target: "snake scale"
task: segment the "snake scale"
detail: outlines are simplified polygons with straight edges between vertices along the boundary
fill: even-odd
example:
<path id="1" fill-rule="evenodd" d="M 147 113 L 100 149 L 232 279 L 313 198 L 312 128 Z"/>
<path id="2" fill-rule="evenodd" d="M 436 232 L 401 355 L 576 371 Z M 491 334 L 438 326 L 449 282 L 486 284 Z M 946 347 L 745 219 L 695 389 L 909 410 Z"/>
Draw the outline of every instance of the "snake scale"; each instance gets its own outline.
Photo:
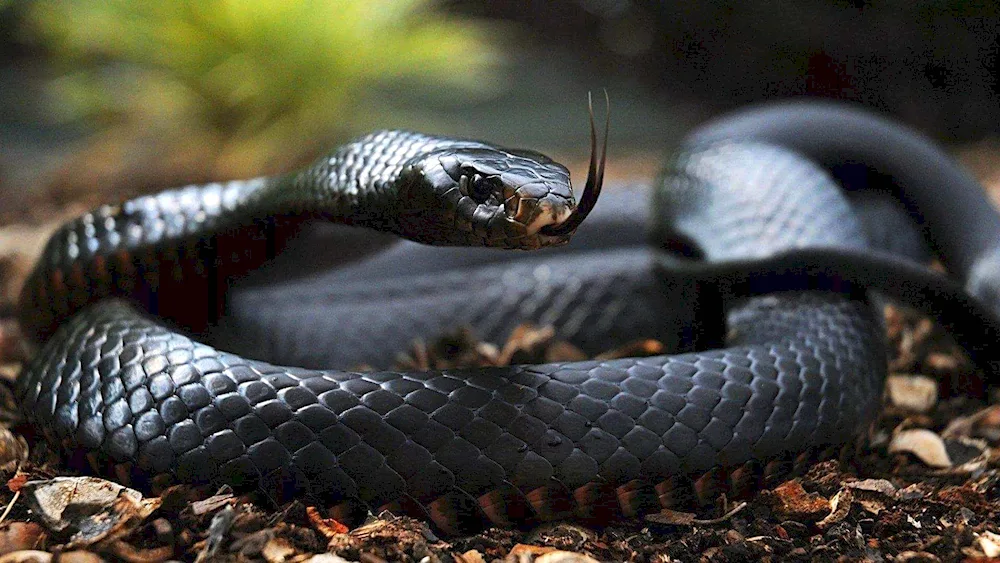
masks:
<path id="1" fill-rule="evenodd" d="M 185 187 L 99 208 L 63 226 L 51 239 L 22 293 L 20 320 L 40 345 L 16 385 L 25 417 L 73 462 L 149 487 L 177 482 L 225 484 L 259 490 L 274 499 L 302 497 L 346 518 L 385 508 L 425 517 L 450 532 L 568 517 L 604 521 L 688 502 L 709 502 L 720 492 L 746 492 L 809 461 L 838 452 L 862 435 L 877 411 L 887 364 L 873 287 L 938 313 L 984 367 L 995 368 L 999 220 L 977 184 L 928 141 L 912 131 L 857 109 L 817 103 L 778 105 L 744 112 L 704 126 L 688 137 L 655 189 L 648 223 L 652 244 L 641 243 L 646 226 L 633 197 L 611 196 L 607 214 L 595 205 L 604 173 L 592 131 L 590 176 L 577 205 L 566 168 L 537 153 L 393 130 L 364 136 L 290 175 Z M 356 372 L 313 368 L 378 360 L 430 331 L 466 324 L 493 339 L 526 320 L 550 324 L 559 335 L 592 350 L 641 335 L 660 338 L 680 353 L 659 357 L 421 372 Z M 347 256 L 336 270 L 301 273 L 297 279 L 253 283 L 256 272 L 280 263 L 312 225 L 333 222 L 385 231 L 425 244 L 542 250 L 513 257 L 479 248 L 442 249 L 408 243 L 366 246 L 369 235 L 339 234 L 302 253 L 286 270 L 297 271 L 326 254 Z M 938 254 L 965 287 L 914 262 L 926 248 Z"/>

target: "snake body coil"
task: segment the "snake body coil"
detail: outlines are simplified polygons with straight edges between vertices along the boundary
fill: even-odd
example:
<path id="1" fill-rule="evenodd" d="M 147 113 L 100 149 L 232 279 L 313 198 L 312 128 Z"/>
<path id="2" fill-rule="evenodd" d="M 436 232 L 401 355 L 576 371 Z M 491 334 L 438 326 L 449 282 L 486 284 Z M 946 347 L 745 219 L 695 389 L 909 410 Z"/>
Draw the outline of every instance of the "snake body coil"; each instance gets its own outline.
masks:
<path id="1" fill-rule="evenodd" d="M 877 411 L 887 361 L 865 288 L 894 272 L 900 284 L 889 291 L 951 313 L 954 321 L 994 327 L 991 315 L 957 286 L 911 263 L 875 253 L 851 203 L 825 170 L 792 150 L 736 134 L 706 140 L 695 136 L 674 162 L 656 196 L 652 219 L 660 251 L 629 247 L 585 248 L 504 263 L 488 258 L 445 269 L 423 250 L 388 265 L 362 261 L 334 274 L 320 306 L 305 304 L 324 324 L 312 340 L 277 327 L 279 309 L 299 311 L 284 322 L 302 327 L 309 314 L 281 301 L 269 311 L 258 298 L 242 305 L 249 318 L 265 319 L 262 330 L 218 339 L 229 318 L 239 318 L 240 300 L 224 301 L 226 286 L 279 252 L 281 222 L 320 218 L 389 231 L 424 243 L 536 248 L 564 243 L 570 236 L 559 228 L 576 217 L 567 170 L 538 154 L 408 133 L 386 131 L 348 145 L 301 173 L 283 177 L 185 188 L 99 209 L 65 226 L 52 238 L 21 299 L 23 323 L 45 343 L 17 383 L 24 413 L 53 443 L 142 482 L 208 482 L 257 487 L 273 496 L 301 495 L 344 511 L 390 508 L 429 517 L 446 531 L 564 517 L 597 518 L 647 511 L 726 490 L 748 491 L 783 468 L 841 448 L 862 433 Z M 661 332 L 668 317 L 686 326 L 696 313 L 705 327 L 668 340 L 682 348 L 709 343 L 722 348 L 661 357 L 463 370 L 364 373 L 284 367 L 219 350 L 171 326 L 203 333 L 272 361 L 367 360 L 350 354 L 365 336 L 373 349 L 419 335 L 387 332 L 393 327 L 460 320 L 497 333 L 526 318 L 554 325 L 560 334 L 594 349 L 626 327 Z M 991 333 L 968 333 L 966 343 L 988 362 Z M 869 122 L 867 114 L 830 109 L 847 121 Z M 973 259 L 957 258 L 966 271 L 986 271 Z M 136 311 L 136 303 L 170 322 Z M 283 287 L 289 302 L 303 298 Z"/>

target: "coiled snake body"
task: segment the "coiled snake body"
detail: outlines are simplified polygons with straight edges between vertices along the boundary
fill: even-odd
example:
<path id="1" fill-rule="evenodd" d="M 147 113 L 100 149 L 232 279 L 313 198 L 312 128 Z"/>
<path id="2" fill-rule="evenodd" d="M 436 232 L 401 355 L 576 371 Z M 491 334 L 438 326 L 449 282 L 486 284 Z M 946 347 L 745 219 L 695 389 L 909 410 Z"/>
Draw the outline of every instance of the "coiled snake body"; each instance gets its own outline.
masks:
<path id="1" fill-rule="evenodd" d="M 878 407 L 887 360 L 866 290 L 874 286 L 937 312 L 980 361 L 991 366 L 997 324 L 989 307 L 1000 222 L 973 181 L 917 135 L 862 112 L 826 105 L 791 105 L 751 112 L 707 127 L 690 137 L 655 192 L 651 221 L 654 246 L 633 245 L 641 219 L 597 212 L 579 231 L 588 243 L 506 261 L 492 253 L 399 246 L 367 255 L 346 239 L 328 239 L 364 257 L 337 270 L 292 281 L 225 290 L 281 251 L 284 227 L 327 219 L 387 231 L 424 243 L 532 249 L 562 244 L 590 208 L 601 180 L 592 160 L 586 210 L 575 209 L 567 169 L 538 154 L 410 133 L 381 132 L 344 146 L 299 174 L 189 187 L 100 208 L 64 226 L 51 240 L 22 294 L 22 322 L 43 344 L 16 384 L 24 413 L 48 438 L 75 458 L 143 483 L 208 482 L 258 488 L 276 498 L 300 495 L 344 513 L 386 507 L 428 517 L 446 531 L 565 517 L 594 518 L 631 515 L 726 490 L 749 491 L 771 475 L 849 444 L 867 427 Z M 262 360 L 320 366 L 328 361 L 369 362 L 425 331 L 465 322 L 493 337 L 525 319 L 552 324 L 559 334 L 591 349 L 647 331 L 682 350 L 716 348 L 658 357 L 467 370 L 362 373 L 282 367 Z M 925 223 L 924 238 L 968 284 L 976 299 L 950 280 L 870 246 L 899 209 L 866 224 L 828 172 L 811 158 L 832 163 L 858 161 L 893 177 L 910 215 Z M 974 213 L 975 226 L 961 232 L 947 223 L 955 213 Z M 602 240 L 599 226 L 633 224 Z"/>

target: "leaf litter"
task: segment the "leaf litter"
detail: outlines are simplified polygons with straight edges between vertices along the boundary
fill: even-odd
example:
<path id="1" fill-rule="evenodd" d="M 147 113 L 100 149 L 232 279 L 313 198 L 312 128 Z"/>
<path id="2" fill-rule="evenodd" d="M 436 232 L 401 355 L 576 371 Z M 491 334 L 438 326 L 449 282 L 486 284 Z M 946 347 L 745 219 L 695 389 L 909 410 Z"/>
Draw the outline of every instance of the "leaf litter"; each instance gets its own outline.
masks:
<path id="1" fill-rule="evenodd" d="M 57 561 L 246 561 L 326 563 L 399 561 L 477 563 L 481 562 L 718 561 L 748 560 L 939 561 L 1000 557 L 1000 473 L 996 448 L 1000 434 L 1000 411 L 982 398 L 947 392 L 948 381 L 975 379 L 973 368 L 941 331 L 911 311 L 890 306 L 886 311 L 889 341 L 897 348 L 892 364 L 900 371 L 887 381 L 885 409 L 873 428 L 866 448 L 847 460 L 816 463 L 803 474 L 733 503 L 726 499 L 699 511 L 667 510 L 593 529 L 568 522 L 543 525 L 534 530 L 488 529 L 476 535 L 444 538 L 426 522 L 388 513 L 373 515 L 355 529 L 320 508 L 295 501 L 278 508 L 229 490 L 175 485 L 153 497 L 100 478 L 73 474 L 41 443 L 32 444 L 21 435 L 8 377 L 0 388 L 0 470 L 9 482 L 0 495 L 5 512 L 0 524 L 0 562 Z M 395 362 L 402 369 L 429 369 L 584 359 L 586 355 L 571 344 L 557 340 L 551 328 L 523 325 L 503 344 L 482 343 L 466 328 L 426 342 L 418 341 Z M 656 341 L 638 340 L 600 355 L 605 358 L 660 354 L 664 348 Z M 956 354 L 950 361 L 927 359 L 934 355 Z"/>

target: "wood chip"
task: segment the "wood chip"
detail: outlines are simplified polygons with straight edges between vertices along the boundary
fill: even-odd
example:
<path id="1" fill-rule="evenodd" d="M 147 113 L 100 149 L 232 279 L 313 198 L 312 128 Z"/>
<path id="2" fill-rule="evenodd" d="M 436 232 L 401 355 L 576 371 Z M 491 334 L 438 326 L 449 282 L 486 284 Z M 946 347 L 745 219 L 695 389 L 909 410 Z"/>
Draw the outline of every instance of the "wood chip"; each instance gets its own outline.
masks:
<path id="1" fill-rule="evenodd" d="M 995 558 L 1000 557 L 1000 534 L 988 531 L 985 531 L 977 536 L 977 540 L 978 546 L 985 556 L 991 558 Z"/>
<path id="2" fill-rule="evenodd" d="M 338 535 L 348 533 L 349 529 L 346 525 L 333 518 L 323 518 L 314 506 L 307 506 L 306 513 L 308 518 L 313 527 L 328 540 L 333 538 Z"/>
<path id="3" fill-rule="evenodd" d="M 145 499 L 139 492 L 96 477 L 60 477 L 45 481 L 27 481 L 22 488 L 30 504 L 42 521 L 51 530 L 72 535 L 67 546 L 83 547 L 104 540 L 123 536 L 135 528 L 161 504 L 160 498 Z"/>
<path id="4" fill-rule="evenodd" d="M 539 556 L 535 559 L 534 563 L 599 563 L 597 560 L 584 554 L 566 551 L 556 550 L 544 554 Z"/>
<path id="5" fill-rule="evenodd" d="M 923 376 L 894 374 L 889 376 L 886 383 L 886 387 L 890 401 L 896 406 L 908 410 L 919 413 L 925 413 L 930 411 L 936 403 L 938 398 L 938 388 L 936 380 Z"/>
<path id="6" fill-rule="evenodd" d="M 937 468 L 945 468 L 952 467 L 953 463 L 946 449 L 944 442 L 938 434 L 926 429 L 911 429 L 898 432 L 892 439 L 888 447 L 889 453 L 909 453 L 915 456 L 926 465 Z"/>
<path id="7" fill-rule="evenodd" d="M 806 492 L 798 480 L 792 480 L 784 483 L 766 493 L 766 501 L 772 508 L 779 519 L 812 522 L 821 518 L 831 510 L 830 501 L 816 494 Z"/>

